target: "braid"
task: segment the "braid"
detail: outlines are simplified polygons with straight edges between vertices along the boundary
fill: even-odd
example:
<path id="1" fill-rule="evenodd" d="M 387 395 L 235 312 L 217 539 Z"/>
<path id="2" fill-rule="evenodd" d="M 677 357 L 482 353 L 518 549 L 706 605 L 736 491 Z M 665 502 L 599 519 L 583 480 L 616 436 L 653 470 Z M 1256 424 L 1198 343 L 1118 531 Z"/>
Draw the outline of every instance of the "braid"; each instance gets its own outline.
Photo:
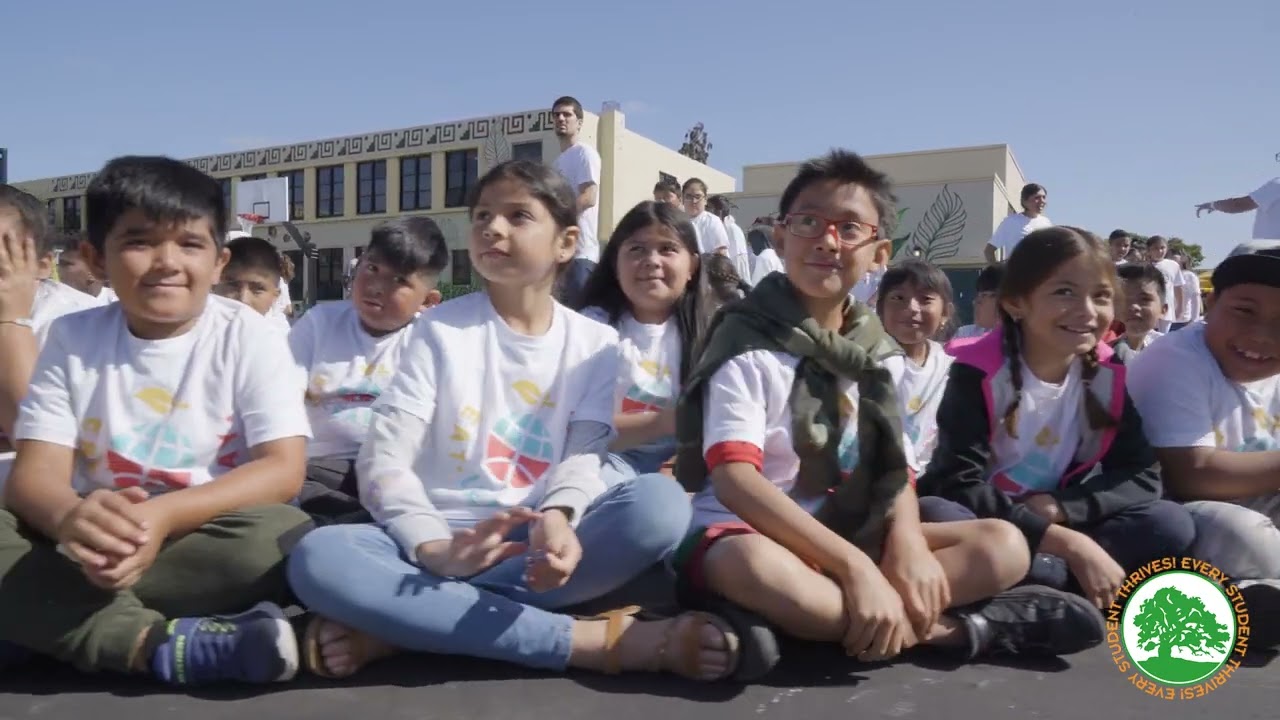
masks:
<path id="1" fill-rule="evenodd" d="M 1014 397 L 1006 409 L 1003 419 L 1006 432 L 1011 438 L 1017 438 L 1017 427 L 1018 411 L 1022 397 L 1022 388 L 1021 365 L 1019 341 L 1020 337 L 1020 330 L 1016 322 L 1006 312 L 1001 311 L 1003 330 L 1003 346 L 1005 355 L 1008 360 L 1011 381 L 1014 391 Z"/>
<path id="2" fill-rule="evenodd" d="M 1082 356 L 1082 376 L 1085 392 L 1085 407 L 1086 415 L 1090 428 L 1095 430 L 1112 427 L 1116 424 L 1115 420 L 1090 389 L 1099 368 L 1099 361 L 1097 347 L 1096 345 Z"/>

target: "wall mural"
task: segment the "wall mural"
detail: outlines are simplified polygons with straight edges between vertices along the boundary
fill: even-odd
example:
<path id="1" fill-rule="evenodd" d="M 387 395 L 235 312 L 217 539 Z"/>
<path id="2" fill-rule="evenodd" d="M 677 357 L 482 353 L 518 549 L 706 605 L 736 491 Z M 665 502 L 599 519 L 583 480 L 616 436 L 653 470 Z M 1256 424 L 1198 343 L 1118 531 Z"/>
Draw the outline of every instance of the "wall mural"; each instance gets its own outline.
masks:
<path id="1" fill-rule="evenodd" d="M 486 162 L 491 158 L 511 159 L 511 145 L 506 136 L 553 131 L 554 125 L 549 109 L 496 117 L 475 119 L 344 137 L 340 138 L 214 155 L 188 160 L 188 164 L 208 174 L 235 173 L 285 164 L 312 163 L 319 161 L 355 159 L 368 154 L 433 147 L 437 145 L 482 140 Z M 85 189 L 96 173 L 84 173 L 52 179 L 51 192 L 56 193 L 70 192 Z"/>
<path id="2" fill-rule="evenodd" d="M 910 232 L 892 239 L 892 257 L 896 259 L 915 256 L 933 263 L 958 256 L 968 218 L 962 198 L 945 184 L 923 217 Z M 903 219 L 910 207 L 898 210 L 897 227 L 903 227 Z"/>

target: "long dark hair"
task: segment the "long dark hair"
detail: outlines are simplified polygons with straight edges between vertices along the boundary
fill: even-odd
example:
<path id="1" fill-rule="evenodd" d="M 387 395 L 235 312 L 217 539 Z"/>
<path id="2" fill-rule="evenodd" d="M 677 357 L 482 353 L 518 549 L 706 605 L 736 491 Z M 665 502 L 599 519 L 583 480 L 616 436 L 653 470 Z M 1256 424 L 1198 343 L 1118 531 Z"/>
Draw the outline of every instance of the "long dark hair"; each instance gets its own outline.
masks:
<path id="1" fill-rule="evenodd" d="M 1005 308 L 1005 302 L 1028 297 L 1063 264 L 1081 256 L 1088 257 L 1113 288 L 1118 285 L 1108 246 L 1098 237 L 1082 229 L 1065 226 L 1058 226 L 1034 231 L 1023 238 L 1008 258 L 998 297 L 1003 333 L 1003 351 L 1009 366 L 1014 395 L 1003 416 L 1004 427 L 1010 437 L 1017 437 L 1017 415 L 1022 397 L 1021 358 L 1021 328 Z M 1097 343 L 1083 355 L 1082 379 L 1085 385 L 1085 403 L 1087 419 L 1092 430 L 1115 426 L 1116 421 L 1089 388 L 1097 373 L 1099 364 Z"/>
<path id="2" fill-rule="evenodd" d="M 624 313 L 631 311 L 631 305 L 622 288 L 618 276 L 618 260 L 622 246 L 627 240 L 645 228 L 659 226 L 670 230 L 694 259 L 691 276 L 673 311 L 681 339 L 680 377 L 688 377 L 701 338 L 714 313 L 742 284 L 727 258 L 722 258 L 728 266 L 728 272 L 710 255 L 700 255 L 694 227 L 684 212 L 667 204 L 644 201 L 632 208 L 620 221 L 602 252 L 601 259 L 586 282 L 575 304 L 578 310 L 594 307 L 602 308 L 610 325 L 616 325 Z"/>

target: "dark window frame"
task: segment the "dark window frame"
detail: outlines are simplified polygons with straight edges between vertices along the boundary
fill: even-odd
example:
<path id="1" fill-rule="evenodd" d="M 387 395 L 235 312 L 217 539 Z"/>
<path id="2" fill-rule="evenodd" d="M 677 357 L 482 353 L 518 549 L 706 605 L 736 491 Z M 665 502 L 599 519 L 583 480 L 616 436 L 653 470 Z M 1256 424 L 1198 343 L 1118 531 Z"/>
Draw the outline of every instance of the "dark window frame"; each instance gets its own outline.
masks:
<path id="1" fill-rule="evenodd" d="M 289 184 L 289 216 L 291 221 L 299 221 L 305 219 L 305 169 L 299 169 L 278 173 L 278 177 L 286 177 Z"/>
<path id="2" fill-rule="evenodd" d="M 400 157 L 400 211 L 432 210 L 433 158 L 431 154 Z M 422 187 L 425 179 L 426 188 Z"/>
<path id="3" fill-rule="evenodd" d="M 512 160 L 525 160 L 540 163 L 544 161 L 543 148 L 543 143 L 540 141 L 529 141 L 531 142 L 517 143 L 512 145 Z M 536 150 L 536 157 L 532 156 L 532 152 Z M 527 157 L 522 157 L 522 155 L 530 155 Z"/>
<path id="4" fill-rule="evenodd" d="M 62 226 L 65 231 L 79 231 L 82 229 L 81 200 L 81 196 L 71 196 L 62 198 L 62 215 L 63 221 Z"/>
<path id="5" fill-rule="evenodd" d="M 345 165 L 330 165 L 316 168 L 316 218 L 344 217 L 345 213 Z"/>
<path id="6" fill-rule="evenodd" d="M 445 208 L 465 207 L 468 201 L 470 193 L 479 180 L 478 171 L 479 150 L 475 148 L 466 148 L 446 152 L 445 163 Z"/>
<path id="7" fill-rule="evenodd" d="M 385 159 L 361 162 L 357 164 L 357 215 L 381 214 L 387 212 L 387 163 Z"/>

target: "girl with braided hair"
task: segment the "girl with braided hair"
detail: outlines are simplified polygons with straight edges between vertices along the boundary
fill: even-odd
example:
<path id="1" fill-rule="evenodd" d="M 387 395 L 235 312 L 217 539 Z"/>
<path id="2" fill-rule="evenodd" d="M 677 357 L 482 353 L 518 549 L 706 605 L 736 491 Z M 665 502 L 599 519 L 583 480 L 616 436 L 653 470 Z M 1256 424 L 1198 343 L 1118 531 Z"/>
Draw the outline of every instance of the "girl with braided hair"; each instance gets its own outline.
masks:
<path id="1" fill-rule="evenodd" d="M 1142 420 L 1125 391 L 1125 367 L 1113 361 L 1111 348 L 1100 340 L 1114 318 L 1118 282 L 1108 249 L 1098 237 L 1077 228 L 1055 227 L 1029 233 L 1010 255 L 998 296 L 1001 326 L 973 344 L 959 349 L 937 414 L 938 446 L 919 486 L 922 496 L 922 518 L 938 521 L 988 517 L 1007 519 L 1021 529 L 1036 556 L 1028 578 L 1032 582 L 1075 590 L 1103 609 L 1115 600 L 1127 573 L 1152 560 L 1184 554 L 1194 540 L 1194 524 L 1186 509 L 1163 499 L 1159 464 L 1143 433 Z"/>

